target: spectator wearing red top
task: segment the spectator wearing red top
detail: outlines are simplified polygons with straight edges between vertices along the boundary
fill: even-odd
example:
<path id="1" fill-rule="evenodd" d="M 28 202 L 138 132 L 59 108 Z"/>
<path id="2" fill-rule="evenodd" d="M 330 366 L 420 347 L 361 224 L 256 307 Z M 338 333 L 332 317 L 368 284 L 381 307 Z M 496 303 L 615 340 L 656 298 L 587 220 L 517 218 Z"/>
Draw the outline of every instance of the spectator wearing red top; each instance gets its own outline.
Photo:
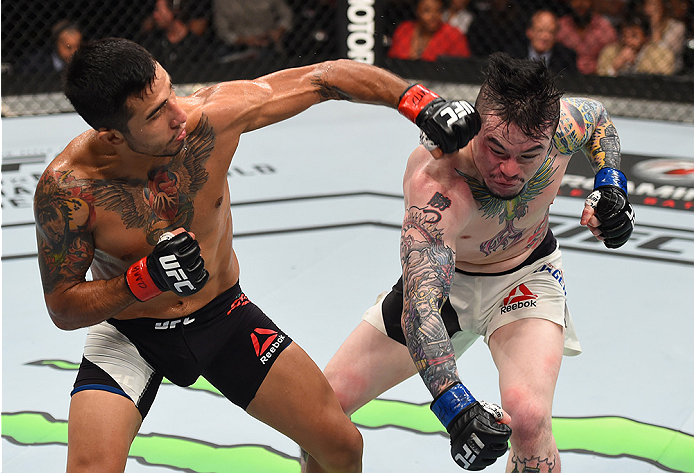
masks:
<path id="1" fill-rule="evenodd" d="M 434 61 L 440 56 L 447 56 L 470 57 L 470 51 L 466 36 L 456 28 L 444 22 L 442 18 L 443 5 L 441 0 L 419 0 L 416 9 L 416 19 L 402 22 L 395 30 L 392 40 L 392 44 L 388 53 L 389 57 L 399 59 Z"/>
<path id="2" fill-rule="evenodd" d="M 583 74 L 596 74 L 597 60 L 602 49 L 608 44 L 618 42 L 618 36 L 615 29 L 607 18 L 595 12 L 593 0 L 571 0 L 570 5 L 571 9 L 570 13 L 561 17 L 559 21 L 559 31 L 556 39 L 563 45 L 576 51 L 577 55 L 577 67 L 579 72 Z"/>

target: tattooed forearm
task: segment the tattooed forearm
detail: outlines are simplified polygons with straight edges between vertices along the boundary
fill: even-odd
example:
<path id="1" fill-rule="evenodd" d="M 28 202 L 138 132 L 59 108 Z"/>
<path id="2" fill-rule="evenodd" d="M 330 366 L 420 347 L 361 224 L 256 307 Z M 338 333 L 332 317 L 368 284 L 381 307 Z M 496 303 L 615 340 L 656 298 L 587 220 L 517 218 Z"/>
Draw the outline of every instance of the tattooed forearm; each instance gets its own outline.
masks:
<path id="1" fill-rule="evenodd" d="M 311 80 L 311 82 L 320 98 L 321 103 L 328 100 L 342 100 L 353 101 L 353 97 L 343 90 L 330 84 L 325 77 L 327 74 L 327 69 L 324 73 L 315 75 Z"/>
<path id="2" fill-rule="evenodd" d="M 589 156 L 589 160 L 594 171 L 597 171 L 604 167 L 609 167 L 619 169 L 621 164 L 620 145 L 619 137 L 615 128 L 606 112 L 604 112 L 599 118 L 592 136 L 588 143 L 587 148 Z"/>
<path id="3" fill-rule="evenodd" d="M 403 328 L 408 347 L 418 370 L 431 394 L 435 397 L 447 386 L 458 380 L 455 358 L 453 347 L 440 314 L 440 309 L 448 296 L 455 270 L 454 253 L 452 249 L 444 244 L 442 231 L 435 225 L 441 218 L 431 219 L 432 214 L 416 207 L 411 207 L 403 223 L 401 239 L 401 258 L 403 269 L 404 303 L 403 312 Z"/>
<path id="4" fill-rule="evenodd" d="M 37 232 L 38 256 L 44 292 L 50 294 L 61 284 L 83 280 L 91 263 L 94 249 L 89 230 L 93 220 L 93 197 L 81 187 L 69 172 L 47 171 L 38 183 L 34 202 L 34 209 Z"/>

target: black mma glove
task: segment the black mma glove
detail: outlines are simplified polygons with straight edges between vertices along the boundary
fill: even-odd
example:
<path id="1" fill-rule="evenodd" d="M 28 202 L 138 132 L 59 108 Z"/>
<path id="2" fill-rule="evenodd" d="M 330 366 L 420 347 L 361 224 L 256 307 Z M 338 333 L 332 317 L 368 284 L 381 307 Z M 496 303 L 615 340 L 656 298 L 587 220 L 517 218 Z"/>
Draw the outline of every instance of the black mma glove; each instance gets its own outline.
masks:
<path id="1" fill-rule="evenodd" d="M 170 233 L 164 233 L 150 255 L 133 264 L 125 274 L 126 282 L 133 295 L 139 300 L 144 302 L 166 291 L 171 291 L 180 296 L 189 296 L 197 292 L 204 287 L 209 277 L 209 273 L 204 267 L 204 261 L 200 254 L 200 248 L 198 243 L 188 232 L 183 232 L 174 236 Z"/>
<path id="2" fill-rule="evenodd" d="M 425 143 L 428 139 L 445 153 L 451 153 L 466 146 L 471 139 L 478 133 L 481 127 L 481 119 L 479 114 L 472 105 L 465 101 L 447 101 L 418 83 L 409 87 L 400 98 L 398 109 L 400 113 L 415 123 L 421 129 L 422 133 L 419 140 Z M 426 147 L 430 150 L 434 148 L 430 145 Z"/>
<path id="3" fill-rule="evenodd" d="M 508 442 L 511 435 L 511 429 L 508 425 L 497 422 L 503 415 L 500 407 L 483 401 L 477 402 L 463 384 L 458 383 L 450 387 L 436 398 L 431 405 L 432 410 L 446 428 L 451 438 L 451 454 L 456 463 L 463 469 L 471 471 L 479 471 L 494 463 L 496 459 L 505 454 L 508 448 Z"/>
<path id="4" fill-rule="evenodd" d="M 619 170 L 612 168 L 603 168 L 596 172 L 594 190 L 586 199 L 586 203 L 595 209 L 595 214 L 601 224 L 598 228 L 604 238 L 603 242 L 607 248 L 618 248 L 626 243 L 634 230 L 634 211 L 627 197 L 627 181 L 625 175 Z"/>

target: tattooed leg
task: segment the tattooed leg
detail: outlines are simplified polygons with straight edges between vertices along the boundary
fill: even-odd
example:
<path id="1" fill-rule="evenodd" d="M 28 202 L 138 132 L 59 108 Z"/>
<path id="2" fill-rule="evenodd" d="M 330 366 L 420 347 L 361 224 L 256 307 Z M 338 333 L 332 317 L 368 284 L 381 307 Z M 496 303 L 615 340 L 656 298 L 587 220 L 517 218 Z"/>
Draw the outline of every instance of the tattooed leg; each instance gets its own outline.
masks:
<path id="1" fill-rule="evenodd" d="M 509 465 L 507 469 L 508 473 L 560 473 L 560 461 L 558 455 L 547 458 L 534 457 L 529 459 L 520 457 L 512 449 L 509 455 Z"/>

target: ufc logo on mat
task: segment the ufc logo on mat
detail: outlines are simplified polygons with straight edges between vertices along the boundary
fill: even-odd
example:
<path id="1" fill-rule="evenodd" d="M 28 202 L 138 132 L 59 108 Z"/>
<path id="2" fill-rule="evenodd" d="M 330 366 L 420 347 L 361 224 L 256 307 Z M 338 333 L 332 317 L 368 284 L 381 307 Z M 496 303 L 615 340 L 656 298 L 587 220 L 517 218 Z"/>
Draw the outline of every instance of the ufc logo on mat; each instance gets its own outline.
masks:
<path id="1" fill-rule="evenodd" d="M 483 449 L 485 445 L 481 441 L 475 433 L 471 433 L 470 439 L 477 445 L 478 449 L 477 451 L 473 452 L 469 445 L 466 443 L 463 447 L 464 453 L 458 453 L 455 457 L 456 462 L 458 462 L 464 469 L 468 469 L 476 459 L 479 452 Z"/>
<path id="2" fill-rule="evenodd" d="M 173 278 L 179 281 L 174 284 L 175 289 L 179 292 L 183 292 L 181 288 L 186 287 L 193 291 L 196 289 L 188 279 L 185 273 L 181 268 L 177 260 L 175 255 L 166 255 L 159 258 L 159 262 L 169 278 Z"/>
<path id="3" fill-rule="evenodd" d="M 446 115 L 449 117 L 446 123 L 448 127 L 449 126 L 459 119 L 474 112 L 472 106 L 466 102 L 456 101 L 449 106 L 441 110 L 439 113 L 442 117 Z"/>

